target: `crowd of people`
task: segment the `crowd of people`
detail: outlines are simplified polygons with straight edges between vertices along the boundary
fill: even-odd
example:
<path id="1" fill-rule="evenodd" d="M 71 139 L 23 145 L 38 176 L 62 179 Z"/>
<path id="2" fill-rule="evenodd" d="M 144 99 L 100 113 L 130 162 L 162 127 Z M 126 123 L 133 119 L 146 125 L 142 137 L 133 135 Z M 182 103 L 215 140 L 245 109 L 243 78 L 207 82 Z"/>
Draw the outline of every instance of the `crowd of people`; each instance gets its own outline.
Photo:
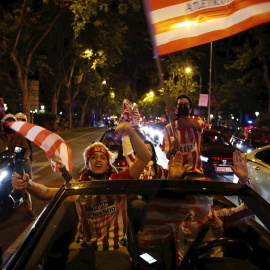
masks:
<path id="1" fill-rule="evenodd" d="M 199 117 L 191 118 L 192 106 L 190 98 L 181 94 L 177 99 L 174 108 L 167 106 L 166 111 L 171 120 L 171 124 L 167 125 L 164 130 L 164 140 L 162 148 L 168 160 L 168 170 L 157 164 L 157 155 L 152 143 L 144 139 L 138 131 L 138 106 L 133 107 L 127 99 L 123 101 L 123 113 L 115 132 L 122 137 L 123 151 L 129 166 L 121 172 L 115 172 L 112 166 L 117 154 L 110 151 L 105 145 L 100 142 L 93 143 L 86 148 L 83 155 L 86 168 L 77 180 L 73 179 L 59 156 L 52 155 L 53 160 L 58 163 L 63 177 L 67 181 L 90 181 L 128 179 L 148 180 L 165 179 L 205 180 L 200 158 L 202 137 L 204 123 Z M 128 227 L 127 218 L 129 214 L 132 222 L 136 228 L 135 232 L 141 244 L 154 244 L 166 241 L 168 235 L 163 234 L 158 238 L 152 239 L 151 235 L 157 235 L 156 230 L 148 226 L 147 219 L 152 219 L 148 208 L 161 202 L 153 200 L 151 205 L 147 204 L 145 198 L 138 196 L 132 198 L 122 195 L 88 195 L 86 202 L 82 202 L 80 196 L 76 201 L 76 206 L 79 222 L 74 240 L 69 247 L 69 253 L 65 269 L 94 269 L 98 270 L 109 269 L 131 269 L 131 259 L 127 247 L 122 245 L 120 240 L 126 236 Z M 169 227 L 169 234 L 175 236 L 175 246 L 178 265 L 188 250 L 185 240 L 179 243 L 179 235 L 181 239 L 190 238 L 188 227 L 191 221 L 197 223 L 196 230 L 198 231 L 207 217 L 215 220 L 214 226 L 223 226 L 224 217 L 244 213 L 244 218 L 252 217 L 252 213 L 247 210 L 245 205 L 229 209 L 212 209 L 212 198 L 207 198 L 207 204 L 203 197 L 203 206 L 194 212 L 194 207 L 185 208 L 189 221 L 183 219 L 177 230 Z M 49 200 L 55 196 L 59 188 L 52 188 L 36 183 L 32 177 L 31 171 L 26 170 L 22 176 L 14 172 L 12 179 L 13 187 L 43 200 Z M 231 167 L 241 183 L 250 185 L 246 163 L 246 158 L 242 157 L 240 151 L 235 151 L 233 159 L 235 164 Z M 91 215 L 93 209 L 97 204 L 100 208 L 110 205 L 111 209 L 107 214 Z M 4 116 L 1 122 L 3 129 L 8 118 Z M 162 210 L 159 214 L 163 215 Z M 146 222 L 142 222 L 143 218 Z"/>

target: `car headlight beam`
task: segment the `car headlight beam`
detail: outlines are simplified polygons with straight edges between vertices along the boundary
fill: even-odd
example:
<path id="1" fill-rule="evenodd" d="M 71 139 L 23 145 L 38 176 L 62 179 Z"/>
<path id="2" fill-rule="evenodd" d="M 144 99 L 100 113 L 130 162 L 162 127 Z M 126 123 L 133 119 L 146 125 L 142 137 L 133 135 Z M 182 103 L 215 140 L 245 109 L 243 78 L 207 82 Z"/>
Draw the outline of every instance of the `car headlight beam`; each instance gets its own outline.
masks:
<path id="1" fill-rule="evenodd" d="M 8 174 L 6 170 L 4 171 L 2 171 L 0 175 L 0 182 L 3 181 Z"/>
<path id="2" fill-rule="evenodd" d="M 209 158 L 204 156 L 200 156 L 201 160 L 204 162 L 208 162 Z"/>

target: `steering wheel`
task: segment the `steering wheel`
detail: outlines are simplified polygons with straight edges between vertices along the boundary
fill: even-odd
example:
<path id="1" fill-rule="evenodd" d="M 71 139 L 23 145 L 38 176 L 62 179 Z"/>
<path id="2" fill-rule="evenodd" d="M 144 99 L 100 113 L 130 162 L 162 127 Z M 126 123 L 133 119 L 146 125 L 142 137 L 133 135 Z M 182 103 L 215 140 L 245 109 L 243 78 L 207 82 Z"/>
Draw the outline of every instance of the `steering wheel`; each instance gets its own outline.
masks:
<path id="1" fill-rule="evenodd" d="M 202 258 L 198 258 L 202 255 L 206 253 L 213 248 L 218 246 L 222 246 L 232 244 L 240 244 L 240 245 L 245 247 L 249 252 L 247 252 L 247 260 L 248 258 L 250 253 L 254 251 L 251 245 L 247 242 L 241 239 L 229 238 L 221 238 L 213 240 L 198 246 L 198 247 L 194 249 L 192 253 L 189 253 L 188 257 L 184 257 L 185 261 L 183 260 L 178 269 L 178 270 L 187 269 L 199 269 L 198 267 L 203 265 L 206 264 L 217 263 L 222 264 L 230 263 L 231 266 L 233 263 L 237 264 L 241 264 L 243 261 L 243 259 L 239 259 L 231 257 L 220 257 L 214 258 L 216 257 Z M 248 266 L 248 269 L 259 269 L 258 267 L 254 265 L 247 261 L 245 261 L 246 266 Z"/>
<path id="2" fill-rule="evenodd" d="M 245 246 L 247 250 L 251 251 L 249 252 L 254 252 L 253 248 L 252 247 L 249 243 L 245 241 L 240 239 L 230 238 L 221 238 L 214 240 L 208 242 L 203 244 L 202 243 L 213 221 L 214 220 L 210 219 L 205 223 L 203 224 L 195 240 L 192 244 L 190 248 L 184 257 L 178 268 L 178 270 L 190 269 L 194 269 L 191 267 L 196 265 L 198 270 L 198 267 L 201 263 L 199 257 L 204 254 L 208 251 L 215 247 L 220 246 L 222 246 L 235 243 L 236 244 L 240 244 Z M 212 260 L 212 261 L 216 258 L 211 257 L 209 258 L 205 258 L 209 260 L 208 261 L 208 262 Z M 225 258 L 217 258 L 221 260 L 220 261 Z"/>

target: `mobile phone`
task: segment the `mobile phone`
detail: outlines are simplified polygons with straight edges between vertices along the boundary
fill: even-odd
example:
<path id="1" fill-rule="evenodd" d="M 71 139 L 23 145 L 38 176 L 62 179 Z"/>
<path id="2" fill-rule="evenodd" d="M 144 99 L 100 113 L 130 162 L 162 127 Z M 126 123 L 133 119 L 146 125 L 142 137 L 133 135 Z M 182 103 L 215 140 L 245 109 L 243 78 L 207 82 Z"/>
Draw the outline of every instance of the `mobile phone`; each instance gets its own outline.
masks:
<path id="1" fill-rule="evenodd" d="M 155 263 L 153 262 L 157 262 L 157 260 L 149 254 L 148 253 L 144 253 L 140 255 L 141 258 L 150 264 Z"/>

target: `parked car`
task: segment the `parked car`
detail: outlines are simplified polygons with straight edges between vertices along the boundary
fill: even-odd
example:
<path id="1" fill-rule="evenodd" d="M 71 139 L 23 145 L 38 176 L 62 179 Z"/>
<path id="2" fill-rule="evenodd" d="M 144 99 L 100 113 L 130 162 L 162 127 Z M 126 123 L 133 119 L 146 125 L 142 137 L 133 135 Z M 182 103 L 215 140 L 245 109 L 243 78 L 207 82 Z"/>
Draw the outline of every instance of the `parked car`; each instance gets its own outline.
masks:
<path id="1" fill-rule="evenodd" d="M 261 196 L 267 201 L 270 203 L 270 145 L 253 150 L 252 152 L 251 152 L 247 154 L 247 163 L 249 175 L 252 185 L 253 189 Z"/>
<path id="2" fill-rule="evenodd" d="M 132 269 L 163 269 L 164 262 L 171 265 L 171 269 L 270 269 L 270 232 L 270 205 L 254 191 L 245 185 L 231 183 L 212 181 L 157 180 L 153 181 L 124 180 L 105 181 L 99 181 L 69 183 L 65 186 L 61 187 L 56 195 L 48 204 L 16 251 L 3 264 L 1 269 L 9 270 L 34 269 L 41 269 L 45 270 L 56 269 L 60 270 L 65 269 L 65 264 L 69 250 L 69 245 L 73 242 L 77 227 L 78 219 L 74 202 L 82 196 L 93 195 L 112 194 L 117 195 L 130 194 L 147 195 L 147 204 L 150 206 L 156 202 L 163 202 L 161 209 L 164 213 L 175 217 L 171 220 L 160 219 L 156 215 L 152 228 L 163 225 L 169 228 L 177 229 L 190 209 L 202 208 L 202 199 L 213 198 L 213 208 L 223 208 L 235 206 L 225 196 L 240 197 L 256 217 L 233 224 L 227 226 L 223 237 L 213 241 L 203 242 L 203 237 L 212 224 L 210 219 L 201 229 L 195 241 L 196 245 L 192 245 L 192 252 L 187 252 L 180 267 L 176 267 L 176 248 L 173 236 L 178 237 L 178 241 L 182 240 L 178 234 L 171 235 L 166 242 L 151 246 L 139 246 L 137 241 L 140 234 L 135 235 L 132 222 L 127 222 L 128 233 L 123 242 L 130 252 L 132 260 Z M 212 246 L 222 246 L 224 250 L 224 257 L 216 257 L 204 258 L 200 256 L 208 251 Z M 149 263 L 144 260 L 146 256 L 155 258 Z M 257 223 L 258 218 L 263 225 Z M 178 211 L 181 215 L 174 215 Z M 159 232 L 158 228 L 153 232 Z"/>
<path id="3" fill-rule="evenodd" d="M 116 129 L 112 128 L 105 131 L 100 140 L 110 151 L 114 152 L 118 152 L 118 156 L 114 163 L 113 164 L 116 168 L 119 172 L 120 171 L 128 166 L 127 162 L 124 156 L 123 157 L 122 138 L 123 137 L 119 137 L 115 132 L 115 130 Z"/>
<path id="4" fill-rule="evenodd" d="M 226 126 L 211 126 L 211 130 L 216 130 L 220 132 L 221 132 L 221 134 L 225 136 L 227 139 L 228 140 L 230 141 L 231 137 L 233 133 L 233 130 Z"/>
<path id="5" fill-rule="evenodd" d="M 233 164 L 233 153 L 236 149 L 219 131 L 211 130 L 204 130 L 203 133 L 202 152 L 201 159 L 203 163 L 203 168 L 205 175 L 209 176 L 218 175 L 226 175 L 230 174 L 233 175 L 232 169 L 228 166 Z"/>
<path id="6" fill-rule="evenodd" d="M 270 144 L 270 130 L 261 128 L 254 127 L 254 128 L 248 130 L 247 135 L 246 137 L 245 134 L 245 128 L 239 128 L 239 129 L 235 131 L 230 140 L 231 144 L 243 152 L 248 153 L 255 149 L 265 146 Z"/>

